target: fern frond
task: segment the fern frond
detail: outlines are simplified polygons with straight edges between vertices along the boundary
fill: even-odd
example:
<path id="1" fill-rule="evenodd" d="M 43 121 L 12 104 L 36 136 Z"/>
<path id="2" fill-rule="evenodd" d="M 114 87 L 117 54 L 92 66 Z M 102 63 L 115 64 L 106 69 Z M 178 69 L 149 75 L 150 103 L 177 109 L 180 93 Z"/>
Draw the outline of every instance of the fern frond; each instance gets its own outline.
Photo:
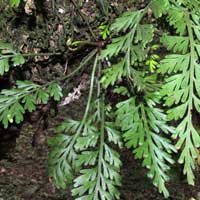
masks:
<path id="1" fill-rule="evenodd" d="M 134 28 L 134 26 L 138 26 L 137 25 L 140 21 L 143 16 L 143 15 L 145 12 L 143 9 L 142 10 L 132 11 L 125 12 L 121 17 L 117 18 L 115 22 L 111 25 L 111 31 L 114 31 L 118 33 L 121 31 L 126 31 L 126 30 Z"/>
<path id="2" fill-rule="evenodd" d="M 200 146 L 200 137 L 198 131 L 196 130 L 192 120 L 192 114 L 195 109 L 200 112 L 199 108 L 200 102 L 199 83 L 200 79 L 199 72 L 200 74 L 199 57 L 199 49 L 198 49 L 200 41 L 197 35 L 196 26 L 192 25 L 199 23 L 197 20 L 195 21 L 197 13 L 189 13 L 189 11 L 181 11 L 178 15 L 178 8 L 175 15 L 171 19 L 176 21 L 174 26 L 178 29 L 178 33 L 182 36 L 172 36 L 166 37 L 165 35 L 162 39 L 163 44 L 168 48 L 173 49 L 174 52 L 183 53 L 181 54 L 175 54 L 169 55 L 161 62 L 159 71 L 162 73 L 167 73 L 171 75 L 167 78 L 162 90 L 162 94 L 165 100 L 165 105 L 171 108 L 168 111 L 168 120 L 180 120 L 176 130 L 176 134 L 174 134 L 174 138 L 178 138 L 178 141 L 176 145 L 176 148 L 181 150 L 181 154 L 178 162 L 184 164 L 184 169 L 183 171 L 187 176 L 188 183 L 194 185 L 194 176 L 193 172 L 194 166 L 194 159 L 197 157 L 195 149 Z M 173 10 L 169 12 L 170 17 L 174 11 Z M 180 42 L 183 38 L 184 42 L 180 45 Z M 169 37 L 172 40 L 169 43 Z M 181 21 L 178 23 L 179 19 Z"/>
<path id="3" fill-rule="evenodd" d="M 161 62 L 160 67 L 158 71 L 159 72 L 163 74 L 166 73 L 171 74 L 172 72 L 176 72 L 175 73 L 184 71 L 188 67 L 190 60 L 190 55 L 188 54 L 183 55 L 179 54 L 170 54 L 172 55 L 167 55 Z M 176 78 L 176 76 L 173 77 Z"/>
<path id="4" fill-rule="evenodd" d="M 121 102 L 117 104 L 117 109 L 116 113 L 117 119 L 117 124 L 119 124 L 123 132 L 124 132 L 123 137 L 126 143 L 126 147 L 133 149 L 133 154 L 134 152 L 136 158 L 143 159 L 143 165 L 149 169 L 148 177 L 152 178 L 154 185 L 158 187 L 160 192 L 164 194 L 166 198 L 169 194 L 166 188 L 165 183 L 168 179 L 167 172 L 170 168 L 168 164 L 174 163 L 170 154 L 177 151 L 175 149 L 168 139 L 161 135 L 161 133 L 166 133 L 166 134 L 174 132 L 173 128 L 168 126 L 166 123 L 166 117 L 162 110 L 154 107 L 159 102 L 158 94 L 149 94 L 144 97 L 145 102 L 137 102 L 137 98 L 133 97 L 125 101 Z"/>
<path id="5" fill-rule="evenodd" d="M 116 56 L 121 52 L 126 53 L 132 49 L 130 48 L 135 48 L 135 45 L 140 45 L 144 47 L 145 47 L 147 43 L 151 42 L 151 41 L 153 38 L 154 29 L 152 25 L 148 24 L 139 24 L 140 21 L 139 21 L 135 24 L 134 25 L 132 21 L 128 22 L 133 25 L 135 26 L 125 35 L 113 39 L 111 44 L 107 45 L 107 48 L 101 52 L 101 57 L 102 59 L 107 57 L 109 58 L 113 58 L 111 57 Z M 138 17 L 140 20 L 142 16 L 141 12 L 137 12 Z M 140 56 L 139 59 L 141 58 Z"/>
<path id="6" fill-rule="evenodd" d="M 124 77 L 126 78 L 128 73 L 129 74 L 130 74 L 129 80 L 133 81 L 132 82 L 132 86 L 136 88 L 137 90 L 138 91 L 153 90 L 155 89 L 154 85 L 150 83 L 150 81 L 149 77 L 144 77 L 144 73 L 136 70 L 134 68 L 130 68 L 130 70 L 131 71 L 127 72 L 126 65 L 127 64 L 122 61 L 121 62 L 103 70 L 104 74 L 102 77 L 100 82 L 101 82 L 104 88 L 108 88 L 108 86 L 114 86 L 118 80 L 120 82 Z"/>
<path id="7" fill-rule="evenodd" d="M 32 82 L 28 81 L 17 81 L 17 88 L 11 89 L 5 89 L 0 92 L 0 120 L 3 124 L 5 128 L 7 128 L 9 123 L 13 123 L 14 122 L 19 123 L 23 121 L 23 115 L 24 115 L 26 111 L 33 112 L 36 108 L 36 104 L 43 103 L 47 103 L 49 99 L 49 96 L 55 98 L 53 99 L 59 101 L 62 96 L 62 90 L 58 84 L 54 83 L 50 83 L 48 87 L 36 84 Z"/>
<path id="8" fill-rule="evenodd" d="M 108 141 L 117 144 L 121 146 L 121 138 L 119 132 L 115 128 L 114 123 L 110 122 L 104 122 L 104 115 L 105 109 L 103 106 L 101 109 L 102 116 L 101 114 L 101 127 L 100 131 L 96 130 L 92 135 L 84 135 L 85 141 L 81 142 L 77 142 L 78 150 L 82 151 L 77 160 L 77 166 L 86 166 L 86 168 L 80 170 L 80 174 L 74 181 L 74 188 L 72 191 L 72 195 L 76 197 L 76 200 L 88 199 L 95 200 L 110 200 L 119 199 L 119 192 L 117 187 L 121 185 L 121 177 L 119 173 L 120 171 L 121 162 L 119 158 L 119 154 L 115 150 L 110 147 L 106 141 L 105 131 L 107 131 L 108 137 Z M 89 138 L 96 138 L 100 142 L 92 145 L 92 149 L 90 145 L 90 151 L 89 149 L 81 144 L 86 144 Z"/>
<path id="9" fill-rule="evenodd" d="M 117 60 L 118 64 L 114 64 L 110 67 L 104 70 L 104 74 L 102 78 L 101 82 L 106 89 L 109 85 L 113 85 L 123 77 L 125 77 L 129 83 L 139 90 L 143 90 L 145 83 L 143 74 L 135 69 L 134 70 L 134 66 L 138 61 L 141 62 L 145 60 L 147 56 L 148 50 L 147 44 L 151 42 L 153 38 L 154 34 L 154 29 L 153 25 L 149 24 L 143 24 L 142 20 L 144 16 L 147 12 L 147 8 L 141 10 L 135 11 L 131 11 L 124 13 L 121 17 L 117 18 L 111 27 L 111 31 L 112 30 L 118 33 L 127 31 L 127 33 L 122 36 L 117 37 L 113 39 L 111 44 L 107 45 L 107 48 L 101 52 L 101 59 L 112 59 L 119 55 L 124 56 L 119 61 Z"/>
<path id="10" fill-rule="evenodd" d="M 132 46 L 131 51 L 131 65 L 134 65 L 137 61 L 141 62 L 145 60 L 147 56 L 148 50 L 141 44 L 136 45 Z"/>
<path id="11" fill-rule="evenodd" d="M 74 171 L 76 171 L 78 166 L 76 162 L 78 156 L 77 152 L 81 147 L 81 149 L 88 148 L 96 144 L 97 142 L 97 137 L 93 136 L 95 135 L 90 133 L 97 129 L 91 126 L 84 127 L 81 121 L 69 120 L 68 120 L 64 122 L 57 128 L 57 131 L 58 135 L 50 139 L 49 138 L 49 143 L 52 147 L 52 151 L 49 155 L 48 161 L 49 171 L 50 176 L 52 176 L 55 184 L 58 188 L 61 188 L 66 189 L 67 185 L 72 182 L 73 178 Z M 80 137 L 80 133 L 84 130 L 87 130 L 90 134 L 85 137 Z M 83 158 L 79 158 L 79 165 L 82 161 L 81 160 L 85 157 L 81 157 Z M 75 145 L 76 142 L 76 147 Z"/>
<path id="12" fill-rule="evenodd" d="M 117 56 L 120 52 L 124 52 L 123 53 L 127 52 L 127 50 L 131 48 L 132 42 L 134 36 L 133 32 L 135 32 L 135 30 L 132 31 L 127 34 L 127 35 L 116 38 L 113 39 L 111 44 L 108 45 L 106 49 L 101 52 L 101 57 L 102 59 L 108 57 L 108 58 L 112 58 L 113 56 Z"/>
<path id="13" fill-rule="evenodd" d="M 151 42 L 153 38 L 154 34 L 154 29 L 153 25 L 149 24 L 139 24 L 137 27 L 136 31 L 135 42 L 137 43 L 141 42 L 139 43 L 142 44 L 145 48 L 146 44 L 147 44 Z"/>

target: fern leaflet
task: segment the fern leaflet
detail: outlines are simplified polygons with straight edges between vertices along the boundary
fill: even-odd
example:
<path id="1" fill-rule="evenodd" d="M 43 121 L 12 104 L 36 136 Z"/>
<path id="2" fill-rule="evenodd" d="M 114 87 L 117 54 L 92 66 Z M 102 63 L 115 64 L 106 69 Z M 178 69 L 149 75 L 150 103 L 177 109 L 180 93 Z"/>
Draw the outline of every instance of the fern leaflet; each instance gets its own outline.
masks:
<path id="1" fill-rule="evenodd" d="M 4 73 L 8 72 L 10 68 L 10 63 L 9 65 L 10 60 L 12 62 L 14 67 L 21 65 L 25 63 L 25 60 L 23 56 L 19 53 L 15 52 L 13 48 L 10 44 L 6 43 L 0 42 L 0 75 L 4 75 Z"/>

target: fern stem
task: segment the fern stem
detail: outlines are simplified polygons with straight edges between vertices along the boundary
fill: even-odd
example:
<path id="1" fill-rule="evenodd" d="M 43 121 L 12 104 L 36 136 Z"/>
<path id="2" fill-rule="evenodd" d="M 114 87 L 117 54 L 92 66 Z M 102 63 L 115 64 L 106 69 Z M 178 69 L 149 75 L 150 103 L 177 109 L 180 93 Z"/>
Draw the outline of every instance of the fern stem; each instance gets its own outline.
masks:
<path id="1" fill-rule="evenodd" d="M 96 56 L 97 50 L 98 49 L 96 49 L 92 51 L 82 63 L 81 61 L 81 64 L 73 71 L 69 74 L 65 76 L 61 77 L 57 79 L 47 83 L 42 86 L 42 87 L 46 87 L 51 84 L 54 83 L 60 82 L 72 77 L 73 76 L 78 72 L 79 72 L 79 70 L 83 68 L 94 56 L 95 54 Z"/>
<path id="2" fill-rule="evenodd" d="M 104 139 L 105 121 L 105 108 L 104 99 L 105 101 L 104 93 L 100 99 L 100 95 L 101 89 L 100 81 L 98 81 L 98 87 L 97 94 L 99 99 L 98 102 L 98 119 L 101 123 L 100 132 L 100 141 L 98 164 L 97 180 L 96 185 L 94 191 L 94 199 L 97 200 L 98 198 L 98 193 L 100 189 L 101 176 L 102 166 L 103 153 L 104 145 Z M 101 70 L 101 66 L 99 63 L 99 70 L 98 75 L 100 79 Z"/>
<path id="3" fill-rule="evenodd" d="M 190 83 L 189 87 L 190 87 L 189 97 L 188 104 L 189 102 L 188 109 L 188 115 L 191 115 L 191 113 L 193 106 L 193 102 L 194 86 L 194 77 L 195 61 L 195 49 L 194 44 L 195 44 L 193 36 L 192 25 L 190 20 L 190 16 L 189 13 L 186 13 L 186 22 L 188 30 L 189 37 L 190 43 L 190 53 L 191 57 L 190 64 Z"/>
<path id="4" fill-rule="evenodd" d="M 72 46 L 78 46 L 78 47 L 87 45 L 90 46 L 98 46 L 98 42 L 94 42 L 87 40 L 79 40 L 74 42 L 73 41 Z"/>
<path id="5" fill-rule="evenodd" d="M 186 15 L 185 15 L 188 32 L 190 43 L 190 69 L 189 67 L 190 75 L 189 93 L 188 106 L 188 114 L 187 112 L 188 118 L 188 125 L 187 129 L 190 129 L 187 132 L 185 144 L 185 148 L 188 153 L 190 153 L 190 149 L 188 148 L 192 142 L 191 139 L 191 135 L 192 135 L 190 127 L 192 126 L 192 116 L 193 102 L 194 86 L 194 82 L 195 64 L 195 45 L 194 47 L 195 42 L 194 40 L 192 26 L 190 18 L 190 15 L 187 11 Z M 192 185 L 194 185 L 194 179 L 189 170 L 185 173 L 187 174 L 188 183 Z M 186 158 L 185 162 L 185 166 L 189 165 L 191 170 L 192 170 L 194 164 L 189 162 Z M 195 157 L 193 156 L 192 156 L 193 158 Z"/>
<path id="6" fill-rule="evenodd" d="M 94 82 L 95 76 L 97 65 L 98 59 L 98 55 L 96 55 L 96 56 L 93 67 L 91 76 L 90 87 L 88 98 L 87 104 L 86 107 L 83 118 L 79 127 L 76 134 L 74 136 L 72 141 L 69 146 L 69 149 L 73 147 L 77 139 L 81 133 L 81 131 L 85 123 L 86 122 L 90 107 L 92 98 L 93 90 L 94 86 Z"/>
<path id="7" fill-rule="evenodd" d="M 97 111 L 98 115 L 98 116 L 99 121 L 101 119 L 101 115 L 100 110 L 101 110 L 100 105 L 100 100 L 101 86 L 100 80 L 101 76 L 101 72 L 102 68 L 100 61 L 99 64 L 98 73 L 97 88 L 97 94 L 98 102 L 96 103 L 98 103 L 97 107 L 98 113 Z"/>
<path id="8" fill-rule="evenodd" d="M 153 137 L 152 134 L 154 133 L 152 133 L 148 124 L 149 119 L 148 118 L 146 115 L 145 107 L 142 103 L 140 107 L 141 108 L 141 112 L 142 118 L 144 121 L 144 128 L 146 131 L 146 139 L 148 144 L 151 157 L 152 161 L 153 166 L 154 164 L 155 169 L 155 173 L 153 179 L 155 180 L 159 175 L 160 182 L 157 186 L 159 189 L 160 192 L 162 190 L 159 188 L 163 188 L 162 191 L 165 197 L 167 197 L 169 196 L 169 192 L 167 191 L 165 187 L 166 175 L 165 173 L 166 169 L 162 168 L 162 167 L 159 163 L 158 158 L 156 156 L 156 147 L 152 138 Z M 157 148 L 159 148 L 158 146 Z"/>
<path id="9" fill-rule="evenodd" d="M 97 54 L 94 62 L 92 73 L 91 75 L 90 88 L 89 93 L 88 100 L 85 112 L 83 119 L 83 122 L 84 124 L 87 118 L 91 103 L 93 91 L 94 85 L 95 76 L 98 60 L 98 56 Z"/>
<path id="10" fill-rule="evenodd" d="M 101 120 L 100 137 L 100 142 L 99 153 L 98 164 L 98 168 L 97 181 L 95 189 L 95 194 L 94 199 L 97 200 L 98 198 L 98 194 L 100 187 L 101 176 L 102 172 L 101 173 L 102 169 L 102 165 L 103 155 L 104 143 L 104 139 L 105 135 L 104 137 L 105 123 L 105 108 L 104 99 L 104 95 L 102 95 L 101 102 Z"/>
<path id="11" fill-rule="evenodd" d="M 145 111 L 144 106 L 143 104 L 140 105 L 141 111 L 142 119 L 144 119 L 144 127 L 146 131 L 147 129 L 146 133 L 150 133 L 150 131 L 148 123 L 146 123 L 150 120 L 147 119 Z M 151 154 L 154 158 L 154 152 L 152 146 L 153 142 L 151 137 L 150 134 L 146 134 L 146 137 L 149 142 L 148 143 L 150 148 Z M 153 159 L 152 159 L 153 161 L 155 160 Z"/>
<path id="12" fill-rule="evenodd" d="M 51 82 L 59 82 L 67 79 L 73 76 L 83 67 L 96 55 L 97 51 L 97 49 L 96 49 L 92 51 L 87 57 L 74 71 L 69 74 L 58 79 Z"/>
<path id="13" fill-rule="evenodd" d="M 25 57 L 40 56 L 50 56 L 57 55 L 61 55 L 61 53 L 29 53 L 27 54 L 20 54 L 23 55 Z M 4 55 L 0 54 L 1 58 L 0 56 L 0 59 L 9 58 L 15 57 L 18 53 L 16 53 L 12 55 Z"/>

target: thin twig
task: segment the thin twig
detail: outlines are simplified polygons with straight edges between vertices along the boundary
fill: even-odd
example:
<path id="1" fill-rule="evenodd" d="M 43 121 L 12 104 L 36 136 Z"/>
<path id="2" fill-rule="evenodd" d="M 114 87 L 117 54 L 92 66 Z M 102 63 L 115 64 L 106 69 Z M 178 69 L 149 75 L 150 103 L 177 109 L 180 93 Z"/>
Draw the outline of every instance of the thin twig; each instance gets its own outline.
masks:
<path id="1" fill-rule="evenodd" d="M 97 50 L 96 48 L 95 50 L 93 50 L 81 64 L 73 71 L 69 74 L 60 78 L 47 83 L 47 84 L 44 85 L 45 88 L 47 85 L 53 84 L 51 83 L 55 82 L 59 82 L 67 79 L 72 77 L 73 76 L 83 67 L 94 57 L 95 54 L 96 56 Z"/>
<path id="2" fill-rule="evenodd" d="M 21 54 L 25 57 L 32 56 L 50 56 L 57 55 L 61 55 L 61 53 L 31 53 L 27 54 Z"/>
<path id="3" fill-rule="evenodd" d="M 74 0 L 71 0 L 72 3 L 77 10 L 82 19 L 86 22 L 87 25 L 92 36 L 95 41 L 97 41 L 97 40 L 93 31 L 89 23 L 81 11 L 79 7 L 79 5 L 78 7 Z"/>
<path id="4" fill-rule="evenodd" d="M 25 54 L 21 53 L 22 56 L 25 57 L 40 56 L 50 56 L 57 55 L 61 55 L 61 53 L 31 53 Z M 0 59 L 9 58 L 15 57 L 17 54 L 18 56 L 17 52 L 16 54 L 8 55 L 6 55 L 0 54 Z"/>

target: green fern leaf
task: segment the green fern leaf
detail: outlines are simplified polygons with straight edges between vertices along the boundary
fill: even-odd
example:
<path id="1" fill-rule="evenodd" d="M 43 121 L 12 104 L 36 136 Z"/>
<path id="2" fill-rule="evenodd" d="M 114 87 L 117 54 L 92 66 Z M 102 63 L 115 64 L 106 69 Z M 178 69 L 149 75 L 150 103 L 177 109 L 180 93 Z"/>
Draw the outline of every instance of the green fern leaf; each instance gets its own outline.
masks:
<path id="1" fill-rule="evenodd" d="M 81 158 L 81 163 L 86 163 L 91 166 L 95 166 L 97 162 L 97 167 L 94 167 L 89 169 L 85 169 L 80 171 L 81 175 L 75 179 L 74 184 L 74 188 L 72 191 L 73 196 L 78 196 L 80 197 L 75 199 L 86 199 L 89 197 L 92 199 L 101 200 L 105 199 L 106 200 L 110 200 L 119 199 L 119 193 L 117 189 L 118 186 L 120 186 L 121 178 L 119 174 L 119 169 L 121 165 L 121 161 L 119 159 L 119 155 L 115 150 L 111 149 L 108 145 L 105 144 L 101 147 L 99 153 L 95 152 L 95 160 L 91 157 L 90 161 L 88 157 L 89 156 L 85 157 L 82 156 L 86 153 L 84 152 L 81 154 L 79 158 L 79 163 Z M 105 151 L 105 157 L 102 155 L 101 151 Z M 91 161 L 92 158 L 92 163 Z"/>
<path id="2" fill-rule="evenodd" d="M 13 65 L 13 67 L 15 67 L 19 65 L 21 65 L 25 63 L 25 59 L 24 58 L 20 53 L 16 53 L 11 45 L 7 43 L 4 43 L 0 41 L 0 75 L 4 75 L 4 73 L 8 72 L 10 68 L 9 61 L 12 61 Z"/>
<path id="3" fill-rule="evenodd" d="M 0 75 L 4 75 L 4 73 L 9 71 L 10 65 L 9 67 L 9 62 L 8 58 L 3 58 L 5 59 L 0 59 Z"/>
<path id="4" fill-rule="evenodd" d="M 198 12 L 200 4 L 198 0 L 178 0 L 178 3 L 181 4 L 185 5 L 186 7 L 192 9 L 196 9 Z"/>
<path id="5" fill-rule="evenodd" d="M 143 24 L 142 21 L 145 14 L 147 14 L 147 8 L 141 10 L 135 11 L 130 11 L 123 14 L 122 17 L 117 18 L 111 27 L 111 30 L 115 30 L 118 33 L 124 31 L 128 32 L 122 36 L 117 37 L 113 39 L 111 44 L 107 45 L 106 49 L 102 50 L 100 59 L 110 59 L 114 58 L 119 55 L 119 54 L 123 56 L 121 60 L 117 60 L 117 64 L 112 65 L 103 71 L 105 73 L 102 77 L 101 82 L 106 89 L 110 85 L 112 86 L 118 81 L 123 78 L 126 78 L 130 85 L 134 88 L 136 87 L 138 91 L 140 91 L 151 87 L 150 84 L 146 88 L 146 82 L 149 82 L 144 77 L 144 73 L 134 69 L 134 65 L 146 59 L 149 50 L 147 45 L 152 41 L 154 34 L 154 29 L 153 25 L 149 24 Z"/>
<path id="6" fill-rule="evenodd" d="M 117 86 L 119 87 L 115 87 L 113 91 L 113 93 L 119 94 L 123 96 L 129 96 L 129 93 L 127 88 L 123 86 Z"/>
<path id="7" fill-rule="evenodd" d="M 76 162 L 79 167 L 81 168 L 79 176 L 74 180 L 74 187 L 72 193 L 76 200 L 80 199 L 105 200 L 112 200 L 119 199 L 119 193 L 118 188 L 121 184 L 121 177 L 119 173 L 120 171 L 121 163 L 118 152 L 109 146 L 106 140 L 106 132 L 108 136 L 108 141 L 121 146 L 122 144 L 120 135 L 116 128 L 115 124 L 111 122 L 104 122 L 105 118 L 104 113 L 105 111 L 104 102 L 100 102 L 99 106 L 100 110 L 96 123 L 96 126 L 100 125 L 100 131 L 96 128 L 92 127 L 91 123 L 94 124 L 93 120 L 86 123 L 87 127 L 83 129 L 83 136 L 79 138 L 85 138 L 85 140 L 81 139 L 81 143 L 78 138 L 76 145 L 76 149 L 78 149 L 80 153 Z M 94 138 L 95 143 L 91 142 Z"/>
<path id="8" fill-rule="evenodd" d="M 35 96 L 27 96 L 23 98 L 25 99 L 22 100 L 22 103 L 24 103 L 24 109 L 30 111 L 28 112 L 33 112 L 36 108 L 35 104 L 36 106 L 36 101 L 34 97 Z"/>
<path id="9" fill-rule="evenodd" d="M 180 33 L 181 37 L 186 31 L 186 27 L 185 16 L 184 18 L 185 14 L 185 10 L 184 9 L 182 10 L 179 9 L 174 7 L 174 8 L 171 7 L 168 11 L 168 20 L 170 24 L 171 25 L 175 27 L 177 33 Z"/>
<path id="10" fill-rule="evenodd" d="M 134 45 L 131 49 L 131 65 L 134 65 L 136 62 L 137 61 L 141 62 L 145 60 L 147 56 L 147 49 L 145 49 L 145 47 L 141 44 L 137 45 Z"/>
<path id="11" fill-rule="evenodd" d="M 154 29 L 153 25 L 147 24 L 139 24 L 137 27 L 136 33 L 135 40 L 136 43 L 141 42 L 142 45 L 145 46 L 152 41 L 154 34 Z"/>
<path id="12" fill-rule="evenodd" d="M 18 54 L 16 55 L 12 58 L 13 66 L 16 66 L 21 65 L 25 63 L 25 59 L 24 58 L 21 54 Z"/>
<path id="13" fill-rule="evenodd" d="M 101 58 L 105 58 L 108 57 L 110 58 L 117 55 L 121 52 L 125 52 L 129 49 L 130 49 L 133 39 L 134 34 L 132 33 L 134 32 L 130 32 L 126 35 L 121 37 L 115 38 L 111 41 L 113 42 L 107 46 L 107 49 L 103 50 L 102 50 L 101 54 Z"/>
<path id="14" fill-rule="evenodd" d="M 55 101 L 59 101 L 62 96 L 62 88 L 56 83 L 54 83 L 50 85 L 49 86 L 47 90 L 51 97 L 53 97 Z"/>
<path id="15" fill-rule="evenodd" d="M 9 122 L 12 123 L 14 122 L 19 123 L 23 121 L 23 116 L 25 113 L 25 111 L 33 112 L 36 108 L 36 104 L 45 103 L 49 102 L 48 101 L 50 96 L 54 97 L 55 100 L 58 100 L 62 94 L 60 86 L 59 86 L 53 82 L 53 83 L 50 82 L 47 90 L 45 90 L 47 86 L 45 86 L 39 85 L 29 81 L 17 81 L 16 84 L 17 88 L 9 89 L 5 89 L 0 92 L 0 121 L 2 121 L 5 128 L 7 128 Z"/>
<path id="16" fill-rule="evenodd" d="M 37 101 L 40 105 L 40 103 L 44 104 L 48 104 L 47 103 L 49 99 L 49 95 L 44 89 L 40 89 L 42 90 L 38 90 L 36 93 Z"/>
<path id="17" fill-rule="evenodd" d="M 106 74 L 101 78 L 101 82 L 104 87 L 105 88 L 106 88 L 110 85 L 114 85 L 116 81 L 120 80 L 124 74 L 124 62 L 121 62 L 108 68 L 104 70 L 104 74 Z"/>
<path id="18" fill-rule="evenodd" d="M 114 123 L 110 122 L 106 122 L 106 124 L 105 128 L 107 132 L 108 136 L 108 141 L 114 143 L 114 144 L 119 146 L 121 148 L 123 144 L 122 145 L 121 136 L 121 132 L 120 134 L 119 130 L 116 129 L 116 125 Z"/>
<path id="19" fill-rule="evenodd" d="M 51 153 L 49 155 L 48 159 L 49 173 L 53 178 L 53 180 L 55 184 L 58 188 L 61 188 L 66 189 L 67 185 L 72 182 L 73 178 L 73 165 L 75 168 L 75 161 L 77 157 L 77 154 L 73 146 L 73 141 L 77 132 L 79 125 L 80 127 L 80 121 L 69 120 L 67 121 L 62 123 L 57 129 L 57 131 L 58 135 L 49 139 L 48 142 L 52 149 Z M 62 133 L 67 133 L 66 135 Z"/>
<path id="20" fill-rule="evenodd" d="M 186 71 L 190 61 L 190 55 L 188 54 L 183 55 L 179 54 L 171 54 L 173 55 L 168 55 L 162 60 L 160 65 L 159 66 L 158 72 L 163 74 L 166 73 L 170 74 L 174 71 L 175 73 L 184 71 L 185 69 Z M 174 78 L 176 78 L 175 76 Z"/>
<path id="21" fill-rule="evenodd" d="M 170 169 L 167 163 L 173 164 L 173 161 L 170 154 L 173 152 L 176 152 L 175 148 L 171 145 L 169 140 L 163 137 L 159 132 L 163 132 L 167 134 L 174 132 L 173 128 L 169 127 L 166 123 L 166 117 L 161 109 L 155 108 L 155 104 L 159 99 L 153 94 L 149 94 L 144 97 L 145 101 L 144 103 L 140 102 L 138 104 L 135 97 L 131 98 L 116 105 L 118 109 L 116 113 L 117 117 L 117 124 L 119 124 L 124 134 L 123 136 L 125 141 L 128 148 L 133 148 L 133 152 L 138 159 L 143 159 L 143 165 L 149 169 L 148 177 L 152 178 L 154 185 L 158 187 L 160 192 L 162 192 L 166 198 L 169 194 L 166 188 L 165 183 L 168 179 L 166 172 Z"/>
<path id="22" fill-rule="evenodd" d="M 142 19 L 144 15 L 147 11 L 144 9 L 136 11 L 130 11 L 123 14 L 122 17 L 117 18 L 115 22 L 111 25 L 111 30 L 115 30 L 117 33 L 123 30 L 125 30 L 123 31 L 129 30 L 129 32 L 123 36 L 117 37 L 113 39 L 111 44 L 108 45 L 106 49 L 101 52 L 101 59 L 108 57 L 110 58 L 114 56 L 116 56 L 121 52 L 127 53 L 132 48 L 133 44 L 134 41 L 135 45 L 141 44 L 142 46 L 146 46 L 146 44 L 150 42 L 153 38 L 153 34 L 154 30 L 153 26 L 148 24 L 140 24 Z"/>
<path id="23" fill-rule="evenodd" d="M 173 51 L 178 52 L 182 49 L 182 54 L 178 55 L 176 54 L 167 56 L 161 63 L 159 71 L 163 73 L 167 73 L 171 75 L 167 78 L 162 90 L 162 94 L 165 100 L 165 105 L 171 108 L 167 111 L 168 115 L 168 120 L 178 120 L 180 121 L 176 129 L 176 133 L 173 137 L 178 139 L 176 146 L 177 149 L 182 149 L 181 154 L 179 159 L 179 163 L 184 164 L 184 169 L 183 171 L 187 176 L 188 183 L 194 185 L 194 176 L 193 172 L 194 166 L 194 160 L 197 156 L 195 149 L 200 146 L 200 138 L 199 134 L 195 128 L 192 119 L 192 110 L 196 109 L 199 113 L 200 98 L 199 87 L 200 74 L 199 76 L 200 68 L 198 62 L 199 57 L 197 56 L 199 53 L 198 47 L 200 40 L 195 40 L 195 36 L 198 39 L 198 36 L 195 25 L 198 21 L 194 21 L 195 17 L 187 11 L 184 12 L 179 9 L 174 10 L 170 11 L 170 19 L 177 29 L 179 34 L 181 35 L 185 34 L 185 36 L 170 36 L 172 42 L 168 42 L 164 39 L 164 43 L 169 49 L 169 47 L 173 49 Z M 184 37 L 184 43 L 183 41 L 180 47 L 180 42 Z M 188 32 L 186 34 L 185 29 L 187 28 Z M 188 43 L 188 39 L 189 41 L 189 46 Z M 178 15 L 178 11 L 180 12 Z"/>
<path id="24" fill-rule="evenodd" d="M 144 12 L 144 10 L 136 10 L 138 11 L 133 11 L 125 12 L 121 17 L 117 18 L 115 22 L 112 24 L 111 29 L 112 30 L 117 31 L 115 32 L 125 31 L 129 29 L 131 29 L 138 24 L 143 16 Z"/>
<path id="25" fill-rule="evenodd" d="M 25 112 L 24 108 L 22 106 L 19 102 L 15 102 L 10 108 L 11 118 L 15 118 L 16 123 L 18 123 L 18 124 L 23 121 L 23 115 Z"/>

